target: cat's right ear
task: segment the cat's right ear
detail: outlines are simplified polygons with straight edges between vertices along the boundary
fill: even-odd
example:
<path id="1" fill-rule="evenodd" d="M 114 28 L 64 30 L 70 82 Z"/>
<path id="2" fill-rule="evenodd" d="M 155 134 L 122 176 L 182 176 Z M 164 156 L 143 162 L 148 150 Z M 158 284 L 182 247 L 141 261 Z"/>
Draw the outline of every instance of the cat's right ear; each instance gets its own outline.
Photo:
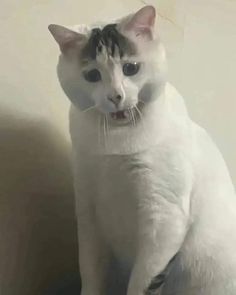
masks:
<path id="1" fill-rule="evenodd" d="M 85 41 L 86 37 L 82 34 L 78 33 L 67 28 L 59 25 L 54 24 L 50 24 L 48 27 L 49 30 L 58 44 L 62 53 L 66 53 L 68 50 L 69 49 L 79 47 Z"/>

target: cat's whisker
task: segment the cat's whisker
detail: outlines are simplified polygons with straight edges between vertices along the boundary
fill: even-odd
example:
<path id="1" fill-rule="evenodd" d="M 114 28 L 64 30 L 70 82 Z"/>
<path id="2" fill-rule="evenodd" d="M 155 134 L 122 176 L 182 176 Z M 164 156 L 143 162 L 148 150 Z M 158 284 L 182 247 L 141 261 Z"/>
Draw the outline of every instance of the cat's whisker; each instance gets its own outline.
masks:
<path id="1" fill-rule="evenodd" d="M 130 108 L 128 108 L 128 111 L 131 118 L 131 122 L 133 126 L 135 125 L 134 122 L 134 120 L 132 112 Z"/>
<path id="2" fill-rule="evenodd" d="M 144 118 L 143 117 L 143 116 L 140 110 L 136 104 L 135 107 L 136 110 L 139 115 L 140 119 Z"/>
<path id="3" fill-rule="evenodd" d="M 107 115 L 105 115 L 106 121 L 106 125 L 107 135 L 107 139 L 109 135 L 109 121 Z"/>
<path id="4" fill-rule="evenodd" d="M 135 111 L 134 113 L 133 109 L 132 107 L 131 112 L 134 123 L 134 127 L 136 124 Z"/>
<path id="5" fill-rule="evenodd" d="M 85 113 L 95 108 L 97 106 L 94 105 L 90 107 L 89 107 L 81 112 Z"/>
<path id="6" fill-rule="evenodd" d="M 133 126 L 133 119 L 131 113 L 130 108 L 127 109 L 129 113 L 130 118 L 131 116 L 131 122 Z"/>
<path id="7" fill-rule="evenodd" d="M 133 112 L 135 120 L 135 122 L 137 122 L 139 118 L 136 111 L 136 108 Z"/>
<path id="8" fill-rule="evenodd" d="M 105 117 L 105 124 L 106 134 L 106 138 L 108 138 L 108 119 L 106 114 Z"/>
<path id="9" fill-rule="evenodd" d="M 103 126 L 104 140 L 104 144 L 105 148 L 107 146 L 108 132 L 108 119 L 106 113 L 103 118 L 104 119 L 103 122 Z"/>
<path id="10" fill-rule="evenodd" d="M 101 121 L 102 117 L 100 115 L 98 118 L 99 123 L 98 121 L 98 137 L 99 147 L 101 144 Z"/>
<path id="11" fill-rule="evenodd" d="M 105 126 L 106 123 L 105 116 L 103 116 L 103 134 L 104 144 L 106 147 L 106 124 Z"/>
<path id="12" fill-rule="evenodd" d="M 141 99 L 139 99 L 139 102 L 145 105 L 146 103 Z"/>

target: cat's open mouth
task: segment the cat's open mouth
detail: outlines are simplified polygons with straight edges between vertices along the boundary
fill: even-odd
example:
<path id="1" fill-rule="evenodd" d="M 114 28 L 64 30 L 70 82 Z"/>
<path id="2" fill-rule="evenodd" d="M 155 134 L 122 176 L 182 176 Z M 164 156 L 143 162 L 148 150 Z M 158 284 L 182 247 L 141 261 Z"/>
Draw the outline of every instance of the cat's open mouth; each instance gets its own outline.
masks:
<path id="1" fill-rule="evenodd" d="M 128 109 L 120 110 L 116 112 L 112 112 L 110 113 L 110 117 L 112 120 L 113 121 L 118 123 L 125 124 L 132 122 L 133 122 L 134 126 L 138 120 L 141 119 L 142 116 L 141 111 L 141 107 L 139 103 L 137 105 Z"/>
<path id="2" fill-rule="evenodd" d="M 119 111 L 110 113 L 112 119 L 117 120 L 124 120 L 129 118 L 130 116 L 130 112 L 127 110 L 121 110 Z"/>

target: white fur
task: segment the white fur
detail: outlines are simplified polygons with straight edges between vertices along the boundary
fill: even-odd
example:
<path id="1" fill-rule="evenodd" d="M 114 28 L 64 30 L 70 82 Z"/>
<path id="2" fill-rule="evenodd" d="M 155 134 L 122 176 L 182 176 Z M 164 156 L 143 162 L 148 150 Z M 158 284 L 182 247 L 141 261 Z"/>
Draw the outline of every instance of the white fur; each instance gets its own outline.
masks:
<path id="1" fill-rule="evenodd" d="M 71 123 L 71 130 L 74 152 L 75 176 L 75 185 L 77 189 L 79 228 L 83 241 L 81 246 L 87 248 L 91 238 L 96 253 L 99 246 L 94 235 L 103 235 L 108 248 L 112 250 L 121 262 L 133 266 L 128 295 L 140 295 L 153 277 L 164 269 L 168 262 L 176 252 L 181 252 L 168 286 L 168 280 L 162 295 L 236 295 L 236 196 L 224 161 L 205 131 L 190 120 L 185 112 L 182 99 L 172 86 L 168 83 L 163 94 L 165 103 L 161 106 L 157 103 L 151 104 L 149 117 L 143 116 L 144 126 L 130 127 L 126 130 L 109 135 L 108 140 L 112 147 L 108 154 L 98 149 L 97 138 L 93 133 L 85 116 L 72 106 L 70 117 Z M 96 284 L 93 290 L 93 281 L 101 275 L 102 265 L 96 265 L 94 260 L 82 250 L 80 260 L 82 269 L 92 267 L 96 278 L 88 278 L 84 272 L 84 284 L 92 285 L 84 294 L 102 294 Z M 80 231 L 84 221 L 88 237 L 87 241 Z M 87 218 L 90 210 L 95 214 L 90 222 Z M 108 251 L 102 243 L 102 255 Z"/>
<path id="2" fill-rule="evenodd" d="M 148 102 L 142 110 L 142 119 L 135 125 L 128 124 L 123 126 L 110 122 L 109 130 L 102 131 L 106 125 L 101 125 L 102 113 L 96 108 L 83 113 L 76 104 L 72 105 L 70 115 L 70 128 L 73 147 L 74 180 L 77 202 L 79 240 L 80 266 L 82 281 L 82 295 L 104 295 L 109 269 L 110 253 L 117 259 L 123 269 L 131 269 L 127 295 L 143 295 L 153 277 L 161 273 L 173 256 L 179 253 L 170 273 L 160 294 L 165 295 L 236 295 L 236 198 L 234 189 L 224 161 L 219 152 L 205 131 L 189 119 L 182 98 L 171 84 L 164 82 L 152 94 L 157 97 Z M 137 92 L 143 84 L 149 73 L 159 86 L 160 82 L 159 75 L 153 75 L 154 69 L 158 72 L 165 59 L 160 50 L 152 66 L 147 56 L 145 61 L 148 68 L 140 81 L 128 82 L 139 86 L 132 97 L 137 97 Z M 61 60 L 60 81 L 68 82 L 74 74 L 68 75 L 70 66 Z M 81 91 L 89 95 L 82 81 L 78 87 L 81 96 Z M 89 99 L 96 99 L 96 95 L 91 95 Z M 119 84 L 123 83 L 120 75 Z M 98 94 L 100 100 L 103 94 Z M 80 100 L 86 99 L 80 96 Z M 127 87 L 127 91 L 132 85 Z"/>

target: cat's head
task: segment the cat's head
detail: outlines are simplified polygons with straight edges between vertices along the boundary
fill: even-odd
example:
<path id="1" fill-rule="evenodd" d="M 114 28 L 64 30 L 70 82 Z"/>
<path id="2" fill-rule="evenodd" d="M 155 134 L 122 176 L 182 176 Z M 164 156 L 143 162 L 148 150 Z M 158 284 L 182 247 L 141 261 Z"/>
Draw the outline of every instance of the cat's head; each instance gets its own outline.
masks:
<path id="1" fill-rule="evenodd" d="M 108 114 L 111 119 L 115 121 L 129 121 L 131 114 L 130 110 L 136 109 L 143 104 L 147 104 L 151 101 L 158 98 L 158 94 L 161 90 L 165 82 L 166 71 L 165 52 L 154 32 L 155 17 L 156 15 L 154 7 L 150 6 L 145 6 L 134 14 L 125 17 L 115 23 L 103 25 L 99 27 L 80 27 L 79 30 L 69 29 L 62 26 L 53 24 L 48 27 L 50 31 L 60 47 L 61 53 L 58 65 L 58 76 L 62 87 L 66 94 L 75 106 L 82 110 L 85 110 L 94 106 L 98 111 L 104 114 Z"/>

